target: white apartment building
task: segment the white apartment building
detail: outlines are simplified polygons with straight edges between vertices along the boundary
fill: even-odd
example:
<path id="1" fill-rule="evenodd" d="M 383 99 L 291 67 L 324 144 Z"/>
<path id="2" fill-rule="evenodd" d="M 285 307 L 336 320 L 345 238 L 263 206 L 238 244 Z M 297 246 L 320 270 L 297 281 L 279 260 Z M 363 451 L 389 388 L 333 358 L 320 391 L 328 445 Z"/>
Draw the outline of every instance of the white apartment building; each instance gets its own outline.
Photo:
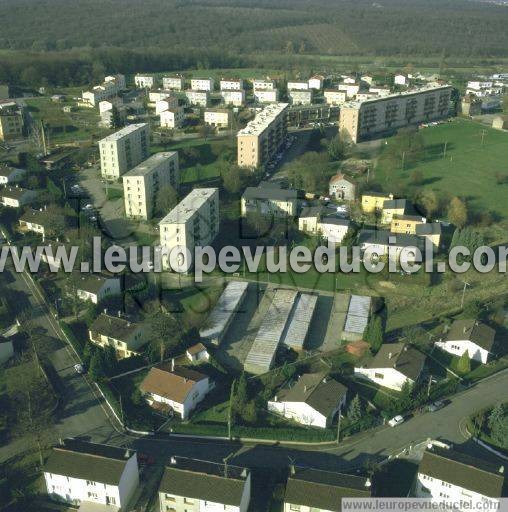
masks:
<path id="1" fill-rule="evenodd" d="M 221 91 L 230 90 L 240 90 L 244 88 L 243 80 L 241 79 L 221 79 L 220 82 L 220 89 Z"/>
<path id="2" fill-rule="evenodd" d="M 86 106 L 94 107 L 99 104 L 100 101 L 109 99 L 115 96 L 126 87 L 125 80 L 125 76 L 120 74 L 111 76 L 107 76 L 102 84 L 94 87 L 90 91 L 82 92 L 82 101 Z"/>
<path id="3" fill-rule="evenodd" d="M 287 83 L 287 87 L 288 91 L 299 90 L 307 90 L 309 89 L 309 85 L 308 81 L 288 81 Z"/>
<path id="4" fill-rule="evenodd" d="M 149 102 L 150 104 L 154 104 L 158 101 L 163 100 L 169 97 L 173 97 L 173 91 L 164 89 L 160 90 L 161 89 L 153 91 L 149 91 L 148 96 Z"/>
<path id="5" fill-rule="evenodd" d="M 103 113 L 111 110 L 115 107 L 117 108 L 123 105 L 123 100 L 119 97 L 112 97 L 107 100 L 103 100 L 99 102 L 98 107 L 99 105 L 99 114 L 103 114 Z"/>
<path id="6" fill-rule="evenodd" d="M 158 490 L 160 507 L 160 512 L 248 512 L 251 495 L 251 475 L 248 469 L 235 466 L 178 457 L 172 457 L 170 462 L 166 467 Z"/>
<path id="7" fill-rule="evenodd" d="M 176 108 L 168 109 L 160 113 L 160 122 L 161 128 L 165 128 L 172 129 L 180 128 L 183 124 L 185 120 L 184 107 L 178 107 Z"/>
<path id="8" fill-rule="evenodd" d="M 352 83 L 342 83 L 338 85 L 338 90 L 343 91 L 347 92 L 346 93 L 347 98 L 350 99 L 354 98 L 359 91 L 360 89 L 360 84 Z"/>
<path id="9" fill-rule="evenodd" d="M 191 81 L 191 89 L 197 91 L 205 91 L 212 92 L 214 89 L 214 79 L 210 78 L 192 78 Z"/>
<path id="10" fill-rule="evenodd" d="M 256 89 L 253 94 L 254 96 L 254 100 L 259 103 L 274 103 L 278 101 L 279 95 L 279 91 L 276 89 L 266 89 L 268 90 L 260 89 Z"/>
<path id="11" fill-rule="evenodd" d="M 308 83 L 309 89 L 320 90 L 323 88 L 324 81 L 324 77 L 321 75 L 315 75 L 310 78 L 309 77 Z"/>
<path id="12" fill-rule="evenodd" d="M 341 91 L 334 89 L 326 89 L 324 92 L 324 96 L 326 103 L 333 105 L 340 105 L 346 102 L 347 98 L 347 95 L 345 91 Z"/>
<path id="13" fill-rule="evenodd" d="M 424 453 L 416 476 L 415 493 L 416 497 L 430 499 L 433 503 L 440 502 L 459 504 L 470 501 L 472 508 L 486 508 L 487 502 L 491 503 L 488 508 L 497 509 L 500 505 L 499 500 L 503 496 L 504 474 L 504 467 L 481 459 L 477 457 L 472 457 L 451 448 L 430 445 Z"/>
<path id="14" fill-rule="evenodd" d="M 181 76 L 166 76 L 162 78 L 162 83 L 163 87 L 165 90 L 169 90 L 182 91 L 184 88 L 184 78 Z"/>
<path id="15" fill-rule="evenodd" d="M 270 80 L 266 79 L 267 80 L 259 79 L 260 80 L 255 79 L 254 81 L 253 79 L 253 90 L 255 91 L 268 90 L 274 90 L 276 89 L 274 80 Z"/>
<path id="16" fill-rule="evenodd" d="M 125 510 L 139 483 L 139 472 L 136 452 L 129 449 L 91 443 L 74 439 L 66 439 L 53 448 L 43 468 L 44 478 L 48 495 L 54 500 L 61 501 L 74 506 L 99 510 L 101 506 L 112 512 Z"/>
<path id="17" fill-rule="evenodd" d="M 134 78 L 135 86 L 140 89 L 152 89 L 156 84 L 156 77 L 152 75 L 145 75 L 137 74 Z"/>
<path id="18" fill-rule="evenodd" d="M 287 133 L 287 116 L 289 105 L 286 103 L 274 103 L 266 107 L 256 115 L 255 119 L 249 122 L 246 127 L 239 131 L 237 135 L 237 161 L 239 166 L 255 168 L 268 162 L 279 149 L 285 141 Z"/>
<path id="19" fill-rule="evenodd" d="M 313 90 L 308 89 L 304 90 L 295 89 L 289 92 L 289 96 L 290 102 L 294 105 L 311 105 L 313 96 Z"/>
<path id="20" fill-rule="evenodd" d="M 179 164 L 177 152 L 160 152 L 153 155 L 123 175 L 124 204 L 126 217 L 130 218 L 148 220 L 152 217 L 155 211 L 158 191 L 165 186 L 170 185 L 177 191 L 179 184 Z"/>
<path id="21" fill-rule="evenodd" d="M 210 95 L 209 91 L 189 90 L 185 92 L 188 103 L 191 105 L 199 106 L 203 107 L 207 107 L 209 103 Z"/>
<path id="22" fill-rule="evenodd" d="M 238 106 L 239 107 L 245 105 L 246 99 L 246 94 L 244 89 L 239 90 L 225 90 L 221 91 L 221 96 L 225 104 L 228 105 Z"/>
<path id="23" fill-rule="evenodd" d="M 173 96 L 170 96 L 163 99 L 156 101 L 155 106 L 155 114 L 158 115 L 162 112 L 169 109 L 175 108 L 179 107 L 178 98 Z"/>
<path id="24" fill-rule="evenodd" d="M 103 178 L 110 180 L 115 180 L 142 161 L 147 158 L 149 149 L 149 125 L 145 123 L 129 125 L 99 141 L 99 145 L 101 165 L 101 174 Z"/>
<path id="25" fill-rule="evenodd" d="M 164 268 L 170 268 L 175 271 L 184 272 L 191 269 L 195 246 L 207 246 L 215 239 L 219 231 L 219 190 L 215 188 L 195 188 L 170 212 L 159 222 L 160 236 L 160 245 L 166 254 L 162 262 Z M 188 255 L 193 256 L 190 260 Z"/>
<path id="26" fill-rule="evenodd" d="M 232 113 L 230 109 L 215 109 L 211 110 L 205 110 L 204 115 L 204 123 L 219 128 L 227 128 L 230 126 Z"/>
<path id="27" fill-rule="evenodd" d="M 495 340 L 496 333 L 494 329 L 474 319 L 463 319 L 454 321 L 447 333 L 434 345 L 455 356 L 459 357 L 467 352 L 469 359 L 486 364 L 491 356 Z"/>

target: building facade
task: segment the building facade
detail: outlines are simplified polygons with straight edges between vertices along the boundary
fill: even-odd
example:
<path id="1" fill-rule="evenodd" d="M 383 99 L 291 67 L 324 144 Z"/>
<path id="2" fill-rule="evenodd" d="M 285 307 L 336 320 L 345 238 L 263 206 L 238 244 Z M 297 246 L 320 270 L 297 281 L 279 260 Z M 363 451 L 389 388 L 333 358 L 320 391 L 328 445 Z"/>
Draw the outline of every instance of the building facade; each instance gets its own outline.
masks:
<path id="1" fill-rule="evenodd" d="M 191 105 L 203 107 L 207 107 L 209 103 L 210 96 L 209 91 L 189 90 L 185 92 L 188 103 Z"/>
<path id="2" fill-rule="evenodd" d="M 148 157 L 149 145 L 149 125 L 145 123 L 127 125 L 126 127 L 99 141 L 99 145 L 101 165 L 101 173 L 102 177 L 108 180 L 115 180 L 120 178 L 123 174 L 137 165 Z"/>
<path id="3" fill-rule="evenodd" d="M 229 128 L 231 123 L 231 118 L 232 114 L 231 110 L 227 109 L 210 109 L 204 111 L 204 120 L 205 124 L 215 127 L 220 128 Z"/>
<path id="4" fill-rule="evenodd" d="M 210 78 L 192 78 L 191 81 L 191 89 L 197 91 L 205 91 L 212 92 L 214 89 L 214 79 Z"/>
<path id="5" fill-rule="evenodd" d="M 183 126 L 185 119 L 185 115 L 183 107 L 178 107 L 169 109 L 168 109 L 160 113 L 160 122 L 161 128 L 174 129 L 180 128 Z"/>
<path id="6" fill-rule="evenodd" d="M 184 88 L 184 78 L 181 76 L 166 76 L 162 78 L 162 83 L 163 87 L 165 90 L 169 90 L 182 91 Z"/>
<path id="7" fill-rule="evenodd" d="M 241 89 L 242 90 L 231 90 L 228 89 L 221 91 L 221 96 L 225 104 L 239 107 L 245 105 L 246 99 L 246 95 L 245 90 Z"/>

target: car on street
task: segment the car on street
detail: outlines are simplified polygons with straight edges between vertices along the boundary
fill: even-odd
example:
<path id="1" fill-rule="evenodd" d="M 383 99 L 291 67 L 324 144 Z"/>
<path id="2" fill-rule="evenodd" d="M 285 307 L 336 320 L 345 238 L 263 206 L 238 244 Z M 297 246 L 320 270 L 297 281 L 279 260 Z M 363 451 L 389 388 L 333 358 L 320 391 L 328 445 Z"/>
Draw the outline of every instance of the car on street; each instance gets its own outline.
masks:
<path id="1" fill-rule="evenodd" d="M 427 406 L 427 410 L 430 412 L 435 412 L 445 407 L 446 405 L 447 404 L 443 401 L 436 401 Z"/>
<path id="2" fill-rule="evenodd" d="M 388 421 L 388 425 L 392 427 L 395 427 L 403 423 L 404 421 L 404 417 L 400 415 L 397 415 Z"/>

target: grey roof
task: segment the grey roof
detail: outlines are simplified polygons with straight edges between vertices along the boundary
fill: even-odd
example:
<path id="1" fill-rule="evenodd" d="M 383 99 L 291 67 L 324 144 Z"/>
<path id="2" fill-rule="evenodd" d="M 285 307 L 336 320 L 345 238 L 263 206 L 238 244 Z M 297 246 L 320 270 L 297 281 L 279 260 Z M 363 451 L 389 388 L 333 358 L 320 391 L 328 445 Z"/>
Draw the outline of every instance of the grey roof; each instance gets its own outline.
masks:
<path id="1" fill-rule="evenodd" d="M 289 321 L 289 325 L 283 338 L 282 342 L 288 346 L 298 350 L 302 350 L 306 338 L 318 299 L 317 295 L 305 294 L 300 294 L 296 301 L 296 303 Z"/>
<path id="2" fill-rule="evenodd" d="M 278 402 L 304 402 L 323 415 L 328 418 L 335 412 L 339 403 L 347 392 L 347 388 L 339 382 L 323 373 L 311 373 L 302 375 L 293 387 L 281 390 L 277 395 Z"/>
<path id="3" fill-rule="evenodd" d="M 90 327 L 89 330 L 111 338 L 123 341 L 123 340 L 127 340 L 140 328 L 139 324 L 131 322 L 132 321 L 126 319 L 101 313 L 95 320 Z"/>
<path id="4" fill-rule="evenodd" d="M 14 187 L 8 186 L 1 189 L 0 190 L 0 197 L 6 197 L 14 199 L 19 199 L 28 193 L 35 193 L 35 191 L 22 188 L 18 187 Z"/>
<path id="5" fill-rule="evenodd" d="M 428 222 L 430 223 L 418 224 L 416 227 L 416 235 L 420 236 L 427 235 L 441 234 L 442 230 L 442 226 L 440 222 Z"/>
<path id="6" fill-rule="evenodd" d="M 350 300 L 345 324 L 344 331 L 363 335 L 363 334 L 368 323 L 370 313 L 372 298 L 369 296 L 352 295 Z"/>
<path id="7" fill-rule="evenodd" d="M 312 218 L 316 217 L 320 215 L 324 207 L 320 206 L 308 206 L 303 208 L 299 217 L 302 218 L 307 218 L 311 217 Z"/>
<path id="8" fill-rule="evenodd" d="M 382 197 L 384 197 L 389 198 L 390 194 L 389 193 L 374 191 L 366 191 L 362 193 L 363 196 Z"/>
<path id="9" fill-rule="evenodd" d="M 66 476 L 73 478 L 93 481 L 110 485 L 118 485 L 128 460 L 136 453 L 127 449 L 75 440 L 76 439 L 66 439 L 62 445 L 54 447 L 44 466 L 43 471 L 48 473 Z"/>
<path id="10" fill-rule="evenodd" d="M 412 345 L 400 343 L 387 343 L 382 345 L 375 357 L 371 360 L 367 367 L 372 369 L 379 368 L 393 368 L 414 381 L 417 380 L 423 368 L 425 362 L 426 356 Z"/>
<path id="11" fill-rule="evenodd" d="M 262 200 L 262 199 L 285 200 L 291 200 L 297 198 L 297 191 L 292 189 L 284 189 L 277 186 L 260 186 L 258 187 L 247 187 L 243 193 L 243 197 L 245 200 L 254 199 Z"/>
<path id="12" fill-rule="evenodd" d="M 170 224 L 183 224 L 195 214 L 199 209 L 205 205 L 207 201 L 213 197 L 218 192 L 218 188 L 195 188 L 159 222 L 159 225 Z"/>
<path id="13" fill-rule="evenodd" d="M 8 177 L 14 172 L 21 172 L 26 173 L 26 169 L 15 168 L 11 166 L 8 166 L 0 165 L 0 176 L 7 177 Z"/>
<path id="14" fill-rule="evenodd" d="M 116 277 L 111 276 L 111 277 L 95 274 L 78 274 L 76 285 L 78 290 L 83 290 L 90 293 L 97 294 L 102 288 L 108 279 L 119 279 Z"/>
<path id="15" fill-rule="evenodd" d="M 140 123 L 128 125 L 112 134 L 100 140 L 99 144 L 108 142 L 112 142 L 117 141 L 131 134 L 132 133 L 145 128 L 145 127 L 149 127 L 147 123 Z"/>
<path id="16" fill-rule="evenodd" d="M 282 338 L 286 324 L 294 303 L 297 296 L 297 292 L 293 290 L 277 289 L 275 293 L 271 304 L 263 319 L 260 327 L 248 354 L 245 361 L 245 370 L 252 373 L 263 373 L 269 370 L 274 360 L 278 345 Z"/>
<path id="17" fill-rule="evenodd" d="M 226 286 L 218 301 L 204 325 L 199 332 L 202 339 L 213 339 L 222 336 L 230 323 L 232 317 L 236 312 L 243 299 L 248 288 L 248 282 L 238 281 L 231 281 Z"/>
<path id="18" fill-rule="evenodd" d="M 233 506 L 240 506 L 245 486 L 249 473 L 248 469 L 227 465 L 227 478 L 225 465 L 210 462 L 188 459 L 178 457 L 173 459 L 171 464 L 166 467 L 159 487 L 159 493 L 162 493 L 191 498 Z"/>
<path id="19" fill-rule="evenodd" d="M 451 449 L 446 449 L 433 446 L 432 448 L 425 451 L 419 467 L 419 473 L 424 474 L 477 493 L 493 498 L 498 498 L 502 496 L 504 480 L 504 475 L 499 472 L 500 467 L 478 458 L 469 456 Z"/>
<path id="20" fill-rule="evenodd" d="M 424 218 L 422 216 L 418 215 L 408 215 L 402 214 L 404 215 L 395 215 L 393 216 L 393 220 L 403 220 L 414 221 L 425 222 Z M 383 203 L 386 204 L 386 203 L 387 202 Z"/>
<path id="21" fill-rule="evenodd" d="M 339 216 L 334 214 L 331 214 L 321 218 L 320 223 L 323 224 L 331 224 L 336 225 L 349 226 L 350 224 L 350 220 Z"/>
<path id="22" fill-rule="evenodd" d="M 422 239 L 415 235 L 402 233 L 396 233 L 386 230 L 371 230 L 365 229 L 360 231 L 358 238 L 359 245 L 365 243 L 390 246 L 405 247 L 414 247 L 423 248 L 424 243 Z M 390 237 L 394 238 L 394 243 L 389 242 Z"/>
<path id="23" fill-rule="evenodd" d="M 468 340 L 485 349 L 486 350 L 491 351 L 495 340 L 496 331 L 490 327 L 473 319 L 466 319 L 462 320 L 455 320 L 447 334 L 446 341 Z"/>
<path id="24" fill-rule="evenodd" d="M 30 223 L 40 225 L 46 227 L 51 223 L 51 219 L 48 216 L 47 212 L 45 210 L 41 210 L 43 211 L 31 209 L 24 213 L 19 219 L 20 222 Z"/>
<path id="25" fill-rule="evenodd" d="M 178 162 L 178 153 L 174 151 L 168 152 L 162 152 L 156 153 L 151 156 L 133 168 L 123 175 L 123 178 L 127 177 L 140 176 L 145 176 L 151 172 L 165 161 L 170 160 L 175 158 Z"/>
<path id="26" fill-rule="evenodd" d="M 406 199 L 394 199 L 390 200 L 385 200 L 383 204 L 383 209 L 405 209 L 407 204 L 407 203 Z"/>
<path id="27" fill-rule="evenodd" d="M 371 489 L 368 484 L 370 483 L 366 478 L 338 473 L 323 471 L 307 468 L 295 468 L 295 474 L 290 476 L 288 480 L 284 501 L 291 504 L 307 506 L 312 508 L 337 512 L 341 512 L 341 500 L 345 497 L 367 497 L 371 496 Z"/>

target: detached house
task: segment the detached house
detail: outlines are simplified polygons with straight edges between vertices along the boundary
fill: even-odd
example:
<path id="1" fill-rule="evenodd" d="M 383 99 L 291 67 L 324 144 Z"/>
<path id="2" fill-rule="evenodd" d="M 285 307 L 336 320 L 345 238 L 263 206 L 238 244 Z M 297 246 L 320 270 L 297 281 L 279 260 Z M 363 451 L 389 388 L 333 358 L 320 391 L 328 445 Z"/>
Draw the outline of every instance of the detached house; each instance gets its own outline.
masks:
<path id="1" fill-rule="evenodd" d="M 94 304 L 97 304 L 107 297 L 121 294 L 121 285 L 119 277 L 112 277 L 94 274 L 79 274 L 78 281 L 76 287 L 76 291 L 78 298 L 84 301 L 90 301 Z"/>
<path id="2" fill-rule="evenodd" d="M 362 477 L 307 468 L 291 467 L 291 473 L 288 479 L 284 499 L 284 512 L 341 512 L 341 506 L 342 498 L 367 498 L 371 496 L 371 484 L 370 480 Z"/>
<path id="3" fill-rule="evenodd" d="M 0 166 L 0 185 L 6 185 L 18 182 L 23 179 L 26 174 L 27 170 L 12 167 L 8 166 Z"/>
<path id="4" fill-rule="evenodd" d="M 379 192 L 365 192 L 362 194 L 361 203 L 362 211 L 366 213 L 372 213 L 383 210 L 384 201 L 393 199 L 393 194 L 387 194 Z"/>
<path id="5" fill-rule="evenodd" d="M 258 187 L 247 187 L 244 192 L 241 199 L 241 215 L 245 216 L 250 213 L 258 213 L 264 215 L 272 215 L 276 217 L 284 217 L 288 216 L 293 217 L 296 215 L 297 207 L 297 191 L 292 189 L 284 189 L 276 185 L 262 181 Z"/>
<path id="6" fill-rule="evenodd" d="M 393 217 L 397 215 L 400 216 L 404 215 L 406 213 L 407 203 L 406 199 L 390 199 L 384 201 L 382 211 L 381 222 L 384 224 L 391 224 Z"/>
<path id="7" fill-rule="evenodd" d="M 209 377 L 191 369 L 184 367 L 176 366 L 172 363 L 169 368 L 165 365 L 151 368 L 148 374 L 140 385 L 140 389 L 145 396 L 146 400 L 152 407 L 164 410 L 175 411 L 184 421 L 188 418 L 192 410 L 202 401 L 213 386 L 210 382 Z"/>
<path id="8" fill-rule="evenodd" d="M 496 333 L 494 329 L 476 320 L 469 319 L 455 321 L 443 339 L 435 343 L 437 347 L 451 354 L 459 357 L 467 352 L 469 358 L 482 363 L 487 363 L 491 355 Z"/>
<path id="9" fill-rule="evenodd" d="M 330 179 L 329 186 L 329 195 L 334 198 L 343 200 L 348 201 L 354 201 L 356 193 L 355 192 L 355 185 L 353 181 L 345 175 L 339 173 Z"/>
<path id="10" fill-rule="evenodd" d="M 34 202 L 37 196 L 37 191 L 29 190 L 17 187 L 5 187 L 0 190 L 0 205 L 6 207 L 19 208 L 28 204 Z"/>
<path id="11" fill-rule="evenodd" d="M 280 390 L 274 398 L 268 402 L 268 410 L 274 412 L 303 425 L 325 428 L 329 426 L 336 415 L 346 403 L 347 389 L 344 385 L 322 373 L 303 374 L 292 387 Z"/>
<path id="12" fill-rule="evenodd" d="M 52 232 L 51 224 L 51 220 L 45 210 L 37 210 L 31 209 L 21 216 L 19 220 L 20 231 L 29 231 L 37 233 L 42 235 L 43 239 Z"/>
<path id="13" fill-rule="evenodd" d="M 126 510 L 129 502 L 139 484 L 139 472 L 136 452 L 128 449 L 70 439 L 66 439 L 59 445 L 53 448 L 43 468 L 44 476 L 48 495 L 52 498 L 86 510 L 120 512 Z"/>
<path id="14" fill-rule="evenodd" d="M 381 386 L 398 391 L 402 389 L 405 384 L 413 385 L 419 378 L 424 366 L 426 356 L 411 345 L 406 345 L 402 343 L 392 343 L 388 344 L 383 344 L 378 352 L 372 360 L 365 367 L 355 367 L 354 372 L 355 376 L 367 379 Z"/>
<path id="15" fill-rule="evenodd" d="M 89 329 L 89 338 L 91 342 L 102 347 L 108 346 L 112 346 L 115 350 L 118 360 L 138 354 L 139 349 L 149 340 L 144 335 L 143 329 L 141 325 L 130 321 L 124 318 L 108 315 L 103 313 L 98 316 Z"/>
<path id="16" fill-rule="evenodd" d="M 158 490 L 160 507 L 160 512 L 212 512 L 216 511 L 237 512 L 248 512 L 251 495 L 251 475 L 249 469 L 229 465 L 179 457 L 172 457 L 170 462 L 166 467 Z"/>
<path id="17" fill-rule="evenodd" d="M 417 248 L 424 257 L 424 243 L 423 239 L 415 235 L 395 233 L 385 230 L 373 230 L 365 229 L 360 231 L 358 238 L 358 242 L 362 254 L 368 250 L 372 256 L 381 257 L 388 257 L 393 261 L 399 261 L 403 251 L 407 261 L 412 262 L 416 260 L 417 255 Z"/>
<path id="18" fill-rule="evenodd" d="M 459 503 L 463 501 L 472 501 L 474 507 L 475 502 L 484 503 L 489 500 L 492 504 L 490 508 L 495 508 L 503 494 L 504 476 L 504 467 L 483 460 L 476 457 L 471 457 L 455 450 L 431 446 L 426 450 L 420 463 L 416 479 L 415 492 L 417 497 L 430 499 L 437 502 L 443 501 Z"/>

